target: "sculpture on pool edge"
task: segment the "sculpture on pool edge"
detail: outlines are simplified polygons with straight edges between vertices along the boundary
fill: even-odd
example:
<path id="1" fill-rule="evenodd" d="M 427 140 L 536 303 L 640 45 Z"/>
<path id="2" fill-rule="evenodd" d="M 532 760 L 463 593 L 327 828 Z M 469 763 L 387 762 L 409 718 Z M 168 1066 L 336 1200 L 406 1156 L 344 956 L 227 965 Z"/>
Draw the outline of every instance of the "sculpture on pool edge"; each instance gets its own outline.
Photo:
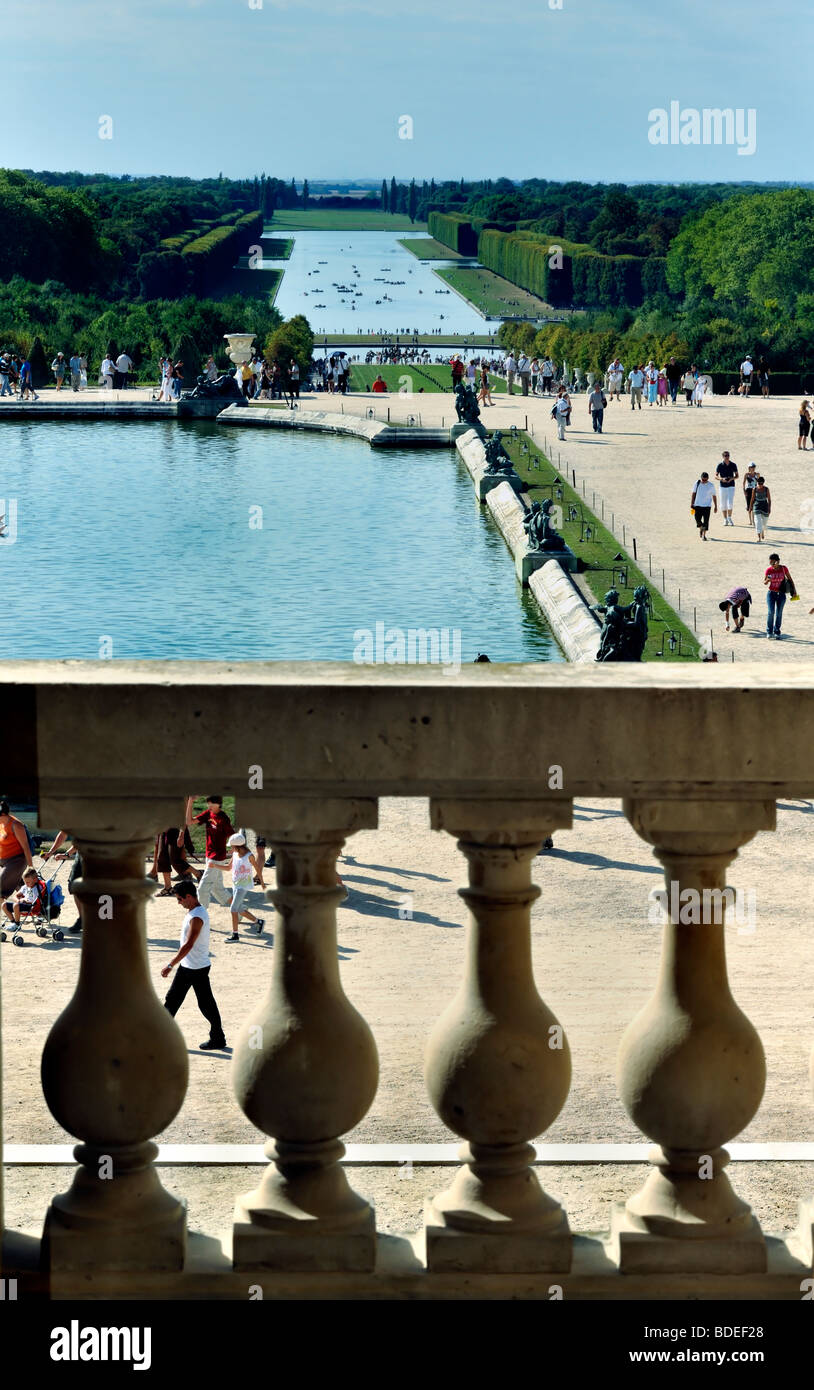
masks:
<path id="1" fill-rule="evenodd" d="M 641 585 L 634 590 L 634 602 L 630 605 L 619 605 L 619 592 L 614 588 L 608 591 L 603 604 L 594 606 L 594 611 L 605 615 L 600 645 L 596 656 L 596 661 L 641 661 L 648 634 L 648 613 L 651 601 L 647 586 Z"/>
<path id="2" fill-rule="evenodd" d="M 458 422 L 463 422 L 475 428 L 482 429 L 480 425 L 480 411 L 475 390 L 460 381 L 455 390 L 455 406 Z"/>
<path id="3" fill-rule="evenodd" d="M 486 461 L 484 476 L 509 475 L 514 473 L 514 466 L 502 443 L 502 432 L 498 429 L 484 446 Z"/>
<path id="4" fill-rule="evenodd" d="M 550 515 L 553 505 L 549 498 L 541 503 L 535 500 L 524 518 L 523 523 L 527 538 L 529 552 L 550 551 L 562 551 L 567 548 L 562 538 L 553 526 Z"/>
<path id="5" fill-rule="evenodd" d="M 196 387 L 192 390 L 184 393 L 183 399 L 188 400 L 226 399 L 243 400 L 244 398 L 236 379 L 236 374 L 226 373 L 211 381 L 207 380 L 205 376 L 198 376 Z"/>

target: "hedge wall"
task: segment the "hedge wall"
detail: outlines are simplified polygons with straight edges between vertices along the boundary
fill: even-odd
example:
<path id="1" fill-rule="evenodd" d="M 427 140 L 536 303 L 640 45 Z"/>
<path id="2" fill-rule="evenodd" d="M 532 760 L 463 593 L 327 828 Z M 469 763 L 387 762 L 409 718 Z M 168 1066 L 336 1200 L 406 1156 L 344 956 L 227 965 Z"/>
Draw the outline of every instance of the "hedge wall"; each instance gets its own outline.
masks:
<path id="1" fill-rule="evenodd" d="M 462 255 L 475 257 L 478 253 L 478 235 L 466 215 L 431 211 L 428 218 L 428 233 L 442 244 L 447 246 Z"/>
<path id="2" fill-rule="evenodd" d="M 478 256 L 483 265 L 512 282 L 538 295 L 553 307 L 578 306 L 608 308 L 641 305 L 643 297 L 643 270 L 650 262 L 634 256 L 603 256 L 589 246 L 529 232 L 506 233 L 486 228 L 481 235 L 478 244 Z M 648 272 L 655 288 L 665 284 L 664 261 L 654 259 L 656 268 Z M 561 248 L 562 255 L 552 254 L 552 248 Z"/>
<path id="3" fill-rule="evenodd" d="M 222 276 L 234 266 L 236 260 L 252 243 L 259 243 L 264 223 L 263 215 L 259 211 L 243 215 L 232 225 L 217 227 L 188 243 L 181 252 L 182 259 L 192 272 L 192 283 L 194 291 L 199 294 L 213 287 Z"/>

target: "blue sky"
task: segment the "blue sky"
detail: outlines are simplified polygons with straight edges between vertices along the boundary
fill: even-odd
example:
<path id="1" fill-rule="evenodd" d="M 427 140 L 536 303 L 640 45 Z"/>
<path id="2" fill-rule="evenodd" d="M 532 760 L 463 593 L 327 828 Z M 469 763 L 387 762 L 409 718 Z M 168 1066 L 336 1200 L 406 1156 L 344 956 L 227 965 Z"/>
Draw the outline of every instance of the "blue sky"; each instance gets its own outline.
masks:
<path id="1" fill-rule="evenodd" d="M 618 0 L 531 0 L 404 0 L 39 0 L 26 0 L 7 15 L 0 52 L 0 86 L 10 113 L 3 159 L 37 169 L 245 176 L 261 172 L 287 177 L 538 177 L 600 181 L 794 180 L 814 177 L 807 155 L 813 99 L 807 63 L 809 14 L 800 0 L 678 0 L 673 4 Z M 676 100 L 685 108 L 755 108 L 757 152 L 746 158 L 733 146 L 654 146 L 648 141 L 649 113 Z M 413 139 L 399 139 L 399 117 L 413 120 Z M 112 118 L 112 139 L 99 139 L 101 117 Z"/>

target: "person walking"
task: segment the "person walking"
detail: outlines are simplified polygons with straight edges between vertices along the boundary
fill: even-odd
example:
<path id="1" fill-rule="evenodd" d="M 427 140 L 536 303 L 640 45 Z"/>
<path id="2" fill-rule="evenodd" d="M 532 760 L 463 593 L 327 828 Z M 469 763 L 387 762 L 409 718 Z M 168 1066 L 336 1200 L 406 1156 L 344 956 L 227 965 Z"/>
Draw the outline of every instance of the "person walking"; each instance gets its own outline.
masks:
<path id="1" fill-rule="evenodd" d="M 517 368 L 517 362 L 513 355 L 510 351 L 504 362 L 504 369 L 506 374 L 507 392 L 509 396 L 513 396 L 513 389 Z"/>
<path id="2" fill-rule="evenodd" d="M 682 383 L 682 389 L 685 395 L 686 404 L 691 406 L 695 387 L 696 376 L 695 369 L 691 367 L 683 374 Z"/>
<path id="3" fill-rule="evenodd" d="M 489 376 L 485 365 L 481 366 L 480 383 L 480 390 L 478 396 L 478 402 L 486 406 L 492 406 L 492 401 Z"/>
<path id="4" fill-rule="evenodd" d="M 740 367 L 740 384 L 739 393 L 745 397 L 750 394 L 754 369 L 752 361 L 748 354 Z"/>
<path id="5" fill-rule="evenodd" d="M 552 387 L 555 371 L 554 364 L 548 355 L 541 364 L 542 392 L 549 396 L 552 394 Z"/>
<path id="6" fill-rule="evenodd" d="M 765 484 L 765 478 L 758 474 L 752 496 L 752 512 L 756 533 L 756 540 L 761 543 L 766 530 L 769 515 L 771 511 L 771 498 L 770 489 Z"/>
<path id="7" fill-rule="evenodd" d="M 719 604 L 719 608 L 723 612 L 725 620 L 725 630 L 730 632 L 730 616 L 732 619 L 735 632 L 742 631 L 745 619 L 749 616 L 752 600 L 749 590 L 743 586 L 735 586 Z"/>
<path id="8" fill-rule="evenodd" d="M 762 398 L 768 398 L 770 389 L 770 371 L 768 363 L 765 357 L 761 357 L 758 363 L 757 372 Z"/>
<path id="9" fill-rule="evenodd" d="M 8 800 L 3 798 L 0 802 L 0 898 L 5 898 L 17 890 L 22 883 L 24 871 L 34 865 L 27 830 L 23 822 L 11 814 Z"/>
<path id="10" fill-rule="evenodd" d="M 603 430 L 604 411 L 607 407 L 607 400 L 599 384 L 595 383 L 593 388 L 588 397 L 588 408 L 594 432 L 602 434 Z"/>
<path id="11" fill-rule="evenodd" d="M 628 375 L 628 379 L 631 402 L 631 410 L 635 410 L 637 404 L 641 411 L 642 393 L 645 381 L 645 373 L 637 364 Z"/>
<path id="12" fill-rule="evenodd" d="M 787 596 L 798 597 L 792 576 L 786 566 L 781 564 L 779 555 L 773 552 L 769 558 L 769 565 L 764 574 L 764 584 L 767 588 L 767 638 L 773 638 L 780 640 L 782 636 L 781 629 L 783 611 Z"/>
<path id="13" fill-rule="evenodd" d="M 0 357 L 0 397 L 7 395 L 13 397 L 14 393 L 10 384 L 11 366 L 11 359 L 10 354 L 3 353 Z"/>
<path id="14" fill-rule="evenodd" d="M 566 437 L 565 430 L 571 409 L 571 403 L 567 393 L 563 388 L 560 395 L 557 398 L 551 413 L 554 420 L 556 421 L 559 441 L 564 441 Z"/>
<path id="15" fill-rule="evenodd" d="M 20 400 L 22 401 L 31 396 L 35 402 L 39 397 L 35 391 L 33 385 L 33 376 L 30 358 L 26 355 L 21 365 L 19 382 Z"/>
<path id="16" fill-rule="evenodd" d="M 755 463 L 751 461 L 743 478 L 743 488 L 747 512 L 748 522 L 750 527 L 754 527 L 754 520 L 752 510 L 754 498 L 754 490 L 757 485 L 758 477 Z"/>
<path id="17" fill-rule="evenodd" d="M 683 375 L 681 367 L 677 364 L 675 358 L 670 356 L 665 372 L 672 404 L 676 405 L 678 391 L 680 387 Z"/>
<path id="18" fill-rule="evenodd" d="M 201 878 L 201 873 L 188 862 L 187 856 L 193 853 L 193 844 L 186 826 L 182 834 L 176 825 L 166 829 L 158 834 L 155 841 L 153 864 L 147 877 L 157 882 L 159 872 L 162 876 L 165 885 L 156 896 L 165 897 L 172 895 L 171 878 L 171 869 L 175 870 L 180 879 L 191 879 L 196 881 Z M 179 849 L 179 836 L 183 843 L 184 849 Z"/>
<path id="19" fill-rule="evenodd" d="M 300 393 L 300 370 L 296 361 L 293 358 L 290 363 L 288 375 L 289 379 L 289 387 L 291 399 L 299 399 Z"/>
<path id="20" fill-rule="evenodd" d="M 705 377 L 699 374 L 696 380 L 693 395 L 693 399 L 694 403 L 698 408 L 702 408 L 707 385 Z"/>
<path id="21" fill-rule="evenodd" d="M 797 444 L 798 450 L 806 451 L 808 446 L 807 442 L 810 434 L 811 426 L 811 417 L 808 400 L 803 400 L 799 408 L 798 417 L 798 437 Z"/>
<path id="22" fill-rule="evenodd" d="M 232 924 L 232 934 L 226 938 L 226 943 L 236 943 L 240 941 L 239 930 L 239 919 L 244 917 L 257 927 L 258 934 L 263 931 L 264 919 L 257 917 L 243 905 L 256 875 L 262 876 L 263 859 L 250 852 L 243 832 L 236 832 L 227 840 L 227 846 L 233 850 L 231 863 L 232 875 L 232 897 L 230 905 Z"/>
<path id="23" fill-rule="evenodd" d="M 51 369 L 55 376 L 57 391 L 61 390 L 64 382 L 67 370 L 67 366 L 63 352 L 59 352 L 51 364 Z"/>
<path id="24" fill-rule="evenodd" d="M 109 354 L 106 354 L 100 366 L 100 373 L 104 388 L 112 391 L 114 383 L 115 365 Z"/>
<path id="25" fill-rule="evenodd" d="M 696 525 L 702 541 L 706 541 L 710 518 L 710 511 L 713 506 L 716 513 L 718 508 L 715 484 L 710 481 L 708 472 L 702 472 L 701 477 L 696 483 L 691 500 L 691 508 L 694 512 Z"/>
<path id="26" fill-rule="evenodd" d="M 74 392 L 79 392 L 81 383 L 81 361 L 78 352 L 74 351 L 69 360 L 69 366 L 71 381 L 71 387 Z"/>
<path id="27" fill-rule="evenodd" d="M 531 394 L 536 396 L 540 372 L 539 361 L 536 357 L 531 360 Z"/>
<path id="28" fill-rule="evenodd" d="M 198 898 L 194 881 L 184 879 L 174 888 L 174 897 L 185 913 L 181 931 L 179 949 L 169 964 L 161 970 L 161 977 L 167 979 L 174 968 L 179 967 L 164 1001 L 164 1006 L 173 1017 L 177 1014 L 190 989 L 194 990 L 199 1010 L 209 1024 L 210 1034 L 208 1039 L 199 1044 L 201 1050 L 224 1050 L 226 1043 L 220 1013 L 212 991 L 210 977 L 210 931 L 209 914 Z"/>
<path id="29" fill-rule="evenodd" d="M 647 390 L 647 397 L 650 408 L 656 403 L 658 395 L 658 381 L 659 373 L 652 359 L 646 364 L 645 371 L 645 379 Z"/>
<path id="30" fill-rule="evenodd" d="M 524 397 L 529 395 L 529 390 L 531 370 L 530 360 L 525 353 L 521 352 L 517 361 L 517 374 L 520 380 L 522 391 Z"/>
<path id="31" fill-rule="evenodd" d="M 658 373 L 657 392 L 658 390 L 658 407 L 666 405 L 669 387 L 665 366 Z"/>
<path id="32" fill-rule="evenodd" d="M 615 357 L 608 366 L 607 373 L 607 394 L 612 403 L 614 395 L 620 402 L 624 377 L 624 370 L 623 365 L 618 357 Z"/>
<path id="33" fill-rule="evenodd" d="M 227 842 L 234 829 L 229 817 L 222 811 L 222 796 L 214 794 L 206 797 L 206 810 L 193 816 L 194 797 L 188 797 L 185 815 L 185 826 L 203 825 L 205 829 L 205 868 L 198 885 L 198 897 L 203 907 L 208 907 L 212 895 L 224 907 L 230 900 L 230 895 L 223 882 L 223 873 L 230 868 L 231 862 Z M 178 837 L 177 843 L 179 850 L 184 847 L 183 830 Z"/>
<path id="34" fill-rule="evenodd" d="M 721 507 L 725 526 L 734 526 L 732 511 L 734 502 L 735 484 L 739 474 L 736 464 L 731 460 L 729 451 L 723 451 L 722 459 L 716 470 L 716 478 L 719 484 Z"/>

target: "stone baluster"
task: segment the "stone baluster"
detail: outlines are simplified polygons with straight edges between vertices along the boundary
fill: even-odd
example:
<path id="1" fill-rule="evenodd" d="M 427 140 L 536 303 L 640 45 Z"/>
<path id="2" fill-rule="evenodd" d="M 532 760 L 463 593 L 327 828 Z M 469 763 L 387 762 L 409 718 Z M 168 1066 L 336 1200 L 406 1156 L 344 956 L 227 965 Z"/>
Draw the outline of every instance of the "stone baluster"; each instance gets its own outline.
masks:
<path id="1" fill-rule="evenodd" d="M 178 1270 L 184 1265 L 186 1238 L 186 1205 L 163 1188 L 153 1163 L 158 1151 L 151 1139 L 169 1125 L 182 1106 L 188 1080 L 188 1055 L 183 1036 L 157 996 L 147 957 L 145 904 L 156 886 L 145 877 L 145 858 L 152 845 L 149 829 L 128 840 L 125 830 L 71 830 L 70 835 L 82 859 L 83 873 L 73 886 L 82 919 L 82 952 L 76 992 L 49 1032 L 42 1058 L 42 1087 L 50 1111 L 61 1126 L 82 1141 L 74 1152 L 79 1165 L 69 1191 L 53 1198 L 46 1217 L 43 1255 L 52 1272 L 79 1270 Z M 178 814 L 175 801 L 164 823 Z"/>
<path id="2" fill-rule="evenodd" d="M 469 886 L 459 891 L 470 911 L 465 972 L 459 991 L 440 1018 L 427 1044 L 425 1074 L 430 1100 L 446 1125 L 467 1141 L 459 1152 L 464 1163 L 449 1187 L 426 1206 L 425 1221 L 427 1263 L 430 1270 L 476 1270 L 500 1272 L 565 1271 L 571 1267 L 571 1241 L 567 1218 L 559 1204 L 542 1190 L 533 1167 L 535 1150 L 529 1141 L 550 1127 L 567 1098 L 571 1074 L 570 1054 L 564 1032 L 536 991 L 531 961 L 530 908 L 541 891 L 531 883 L 530 866 L 547 835 L 572 823 L 572 804 L 561 799 L 530 802 L 441 800 L 431 802 L 431 825 L 454 834 L 468 862 Z"/>
<path id="3" fill-rule="evenodd" d="M 650 1156 L 654 1167 L 641 1190 L 614 1212 L 612 1230 L 622 1272 L 656 1271 L 741 1273 L 766 1270 L 766 1251 L 762 1232 L 748 1204 L 735 1195 L 724 1169 L 730 1158 L 722 1145 L 743 1130 L 759 1108 L 765 1082 L 765 1063 L 760 1037 L 730 995 L 725 959 L 723 894 L 727 867 L 756 832 L 775 828 L 774 802 L 632 799 L 625 802 L 625 813 L 638 834 L 652 846 L 665 871 L 667 913 L 659 977 L 653 997 L 622 1035 L 618 1063 L 620 1095 L 637 1127 L 657 1143 Z"/>
<path id="4" fill-rule="evenodd" d="M 271 1162 L 257 1188 L 237 1198 L 232 1254 L 236 1270 L 372 1270 L 376 1259 L 375 1216 L 368 1202 L 352 1191 L 340 1162 L 345 1150 L 339 1137 L 361 1121 L 374 1099 L 378 1082 L 378 1057 L 371 1030 L 343 992 L 338 966 L 336 910 L 345 893 L 337 878 L 336 860 L 349 833 L 378 825 L 375 800 L 282 800 L 254 797 L 242 803 L 241 819 L 263 831 L 276 853 L 277 889 L 266 894 L 276 908 L 271 986 L 262 1008 L 247 1021 L 236 1043 L 233 1065 L 234 1093 L 249 1120 L 272 1139 L 264 1150 Z"/>

